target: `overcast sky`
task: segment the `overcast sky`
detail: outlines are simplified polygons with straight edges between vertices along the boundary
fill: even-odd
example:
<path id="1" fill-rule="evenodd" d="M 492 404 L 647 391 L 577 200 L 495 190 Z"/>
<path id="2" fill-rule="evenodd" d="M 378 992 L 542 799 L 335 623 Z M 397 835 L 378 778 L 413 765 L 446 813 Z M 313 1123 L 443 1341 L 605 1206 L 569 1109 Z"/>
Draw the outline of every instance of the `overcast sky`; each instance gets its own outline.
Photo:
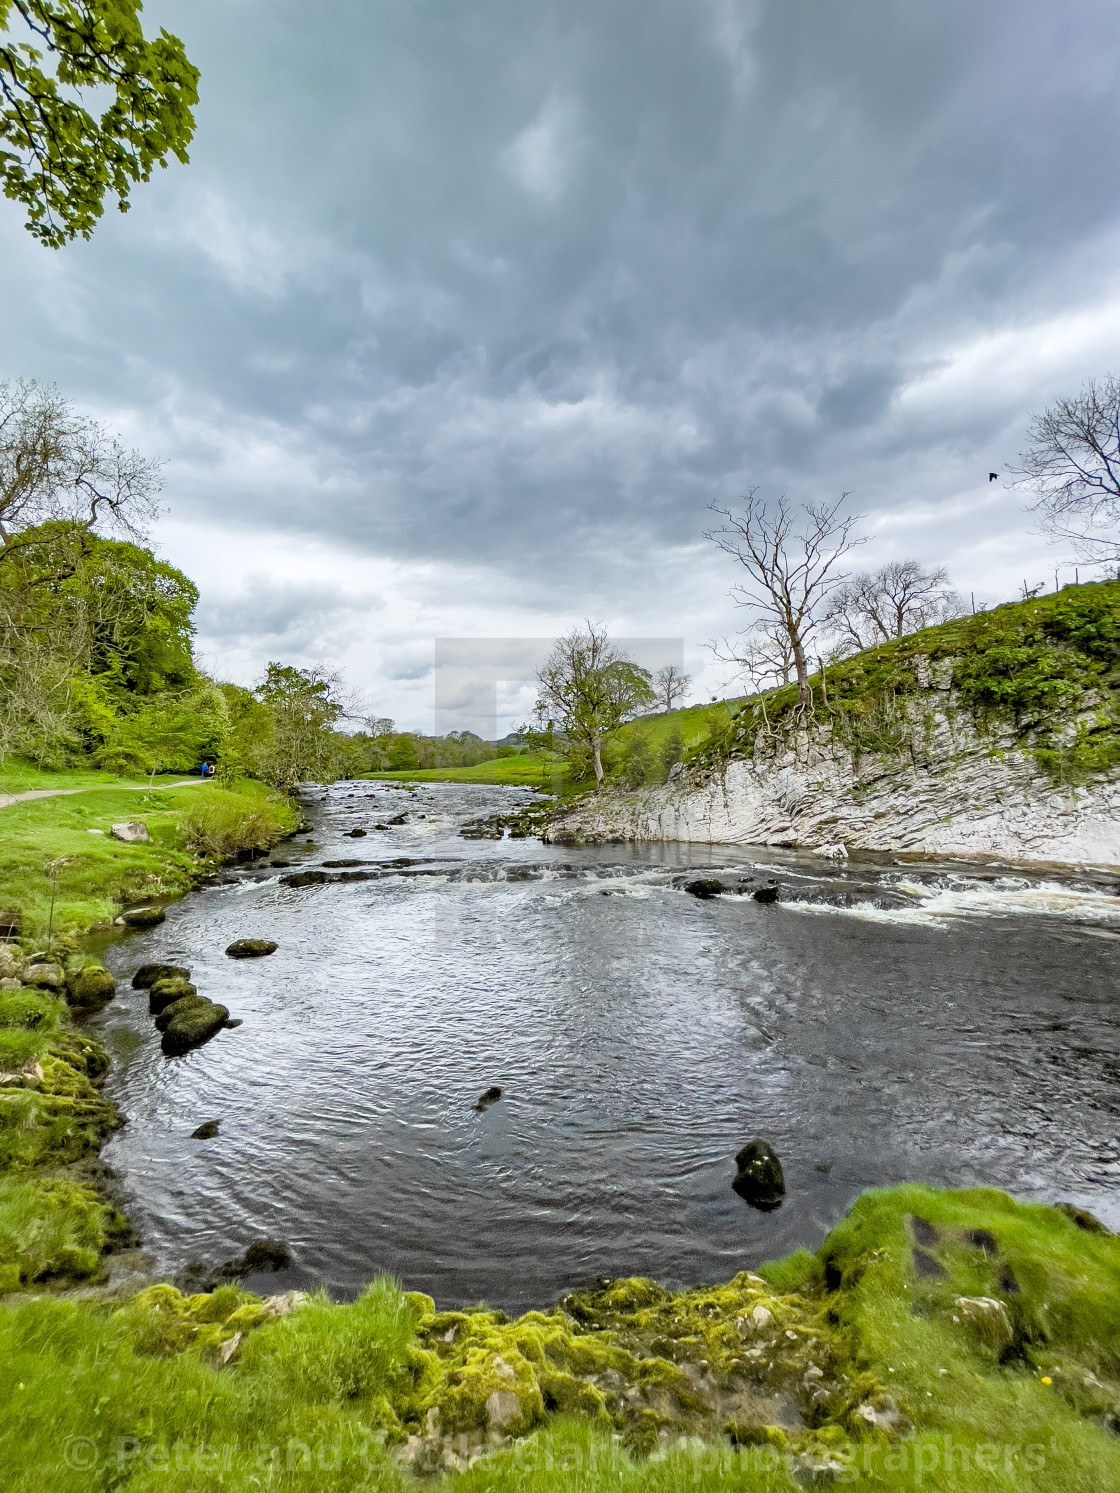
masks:
<path id="1" fill-rule="evenodd" d="M 126 217 L 110 210 L 91 243 L 48 252 L 26 235 L 17 205 L 1 201 L 3 376 L 49 380 L 164 464 L 166 509 L 156 545 L 200 584 L 199 648 L 216 675 L 249 683 L 269 659 L 339 664 L 375 711 L 430 729 L 434 637 L 549 635 L 588 616 L 628 635 L 680 635 L 704 697 L 727 676 L 706 658 L 704 640 L 742 625 L 725 593 L 738 577 L 702 537 L 711 500 L 732 502 L 747 488 L 819 502 L 848 490 L 871 538 L 859 563 L 909 557 L 946 564 L 963 592 L 1004 600 L 1069 557 L 1032 532 L 1022 495 L 986 477 L 1015 461 L 1031 411 L 1120 364 L 1120 48 L 1113 0 L 495 0 L 151 0 L 144 18 L 179 34 L 203 73 L 192 161 L 137 189 Z M 526 702 L 505 691 L 513 718 Z"/>

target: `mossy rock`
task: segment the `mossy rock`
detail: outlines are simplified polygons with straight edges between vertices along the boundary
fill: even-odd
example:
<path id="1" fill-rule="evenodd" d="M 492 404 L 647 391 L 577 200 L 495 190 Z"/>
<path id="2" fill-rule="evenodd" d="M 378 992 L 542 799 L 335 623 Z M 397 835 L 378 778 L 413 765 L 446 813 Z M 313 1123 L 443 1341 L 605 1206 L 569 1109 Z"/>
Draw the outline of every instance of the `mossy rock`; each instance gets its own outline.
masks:
<path id="1" fill-rule="evenodd" d="M 92 1009 L 103 1005 L 114 998 L 116 991 L 116 981 L 112 974 L 102 966 L 89 966 L 67 977 L 67 997 L 71 1006 L 83 1009 Z"/>
<path id="2" fill-rule="evenodd" d="M 137 970 L 132 979 L 132 987 L 136 989 L 149 988 L 159 980 L 175 978 L 189 980 L 191 971 L 187 968 L 167 963 L 154 962 L 144 964 Z"/>
<path id="3" fill-rule="evenodd" d="M 207 1001 L 202 1004 L 193 1004 L 172 1020 L 163 1035 L 161 1045 L 163 1052 L 169 1055 L 181 1054 L 210 1040 L 221 1029 L 229 1015 L 228 1007 Z"/>
<path id="4" fill-rule="evenodd" d="M 226 956 L 237 959 L 254 958 L 268 955 L 276 951 L 278 944 L 274 941 L 263 939 L 245 938 L 233 942 L 225 950 Z"/>
<path id="5" fill-rule="evenodd" d="M 121 914 L 118 920 L 130 929 L 140 930 L 151 928 L 165 921 L 166 913 L 163 908 L 155 907 L 140 907 L 127 910 Z"/>
<path id="6" fill-rule="evenodd" d="M 732 1183 L 733 1190 L 752 1206 L 763 1211 L 771 1211 L 779 1205 L 785 1193 L 783 1170 L 778 1156 L 767 1142 L 756 1139 L 740 1150 L 736 1157 L 737 1174 Z"/>
<path id="7" fill-rule="evenodd" d="M 178 977 L 158 980 L 149 989 L 149 1009 L 152 1014 L 157 1014 L 173 1002 L 187 996 L 197 995 L 197 988 L 187 980 Z"/>
<path id="8" fill-rule="evenodd" d="M 155 1018 L 156 1029 L 162 1033 L 166 1031 L 170 1025 L 176 1018 L 192 1008 L 209 1006 L 213 1004 L 205 997 L 196 994 L 184 996 L 172 1002 L 161 1011 Z"/>

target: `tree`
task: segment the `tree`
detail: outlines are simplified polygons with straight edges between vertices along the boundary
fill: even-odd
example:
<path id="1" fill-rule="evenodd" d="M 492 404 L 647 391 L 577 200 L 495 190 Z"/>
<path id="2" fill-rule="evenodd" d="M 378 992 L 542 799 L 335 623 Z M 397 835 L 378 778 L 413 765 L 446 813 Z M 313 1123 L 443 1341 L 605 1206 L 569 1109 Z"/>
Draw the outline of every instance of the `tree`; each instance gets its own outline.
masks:
<path id="1" fill-rule="evenodd" d="M 834 569 L 842 556 L 864 540 L 850 537 L 859 515 L 842 516 L 840 511 L 848 496 L 846 492 L 831 506 L 805 504 L 801 510 L 801 525 L 797 528 L 794 511 L 783 496 L 770 512 L 752 488 L 740 514 L 714 504 L 710 508 L 726 520 L 724 527 L 705 535 L 747 570 L 752 588 L 741 585 L 732 588 L 732 598 L 770 628 L 776 627 L 789 643 L 801 707 L 812 702 L 808 681 L 808 644 L 820 621 L 821 610 L 830 592 L 848 577 Z"/>
<path id="2" fill-rule="evenodd" d="M 687 695 L 692 682 L 691 676 L 674 664 L 668 664 L 657 670 L 653 677 L 653 687 L 658 707 L 669 713 L 674 709 L 678 701 L 682 701 Z"/>
<path id="3" fill-rule="evenodd" d="M 105 526 L 133 538 L 142 536 L 145 522 L 154 516 L 160 484 L 158 464 L 126 449 L 103 425 L 75 411 L 54 386 L 43 387 L 31 380 L 0 384 L 0 565 L 31 545 L 57 542 L 60 533 L 49 525 L 69 524 L 71 539 Z"/>
<path id="4" fill-rule="evenodd" d="M 0 176 L 5 196 L 26 206 L 29 232 L 47 246 L 58 248 L 78 235 L 88 239 L 103 212 L 106 192 L 115 194 L 120 211 L 127 211 L 132 184 L 149 179 L 154 165 L 166 166 L 169 155 L 187 164 L 186 148 L 192 138 L 199 72 L 187 59 L 181 40 L 163 30 L 150 42 L 144 37 L 139 18 L 140 0 L 0 0 Z M 80 102 L 84 90 L 109 91 L 105 109 L 96 119 Z M 24 40 L 8 40 L 16 16 Z M 44 51 L 52 57 L 53 70 L 43 72 Z"/>
<path id="5" fill-rule="evenodd" d="M 942 567 L 926 570 L 915 560 L 888 563 L 875 572 L 861 572 L 832 591 L 822 622 L 839 634 L 842 647 L 862 650 L 963 614 L 962 598 L 951 588 L 947 571 Z"/>
<path id="6" fill-rule="evenodd" d="M 1021 456 L 1017 471 L 1021 484 L 1033 489 L 1037 497 L 1032 509 L 1041 513 L 1043 527 L 1059 539 L 1071 539 L 1084 557 L 1101 562 L 1120 560 L 1120 377 L 1108 374 L 1102 381 L 1090 380 L 1078 395 L 1061 399 L 1042 413 L 1034 416 L 1028 429 L 1029 447 Z"/>
<path id="7" fill-rule="evenodd" d="M 655 699 L 648 671 L 638 666 L 609 641 L 605 627 L 588 622 L 585 630 L 575 628 L 557 642 L 537 677 L 539 694 L 534 711 L 556 749 L 571 755 L 586 753 L 590 758 L 598 791 L 603 781 L 602 748 L 607 737 Z"/>
<path id="8" fill-rule="evenodd" d="M 271 740 L 261 755 L 259 770 L 274 786 L 290 790 L 303 780 L 329 780 L 333 778 L 338 755 L 338 742 L 334 728 L 347 712 L 339 696 L 342 682 L 340 676 L 321 667 L 305 670 L 271 661 L 263 678 L 253 691 L 256 699 L 268 708 L 271 721 Z"/>
<path id="9" fill-rule="evenodd" d="M 795 674 L 794 656 L 788 633 L 777 620 L 757 624 L 754 628 L 732 639 L 726 637 L 708 645 L 719 662 L 734 664 L 746 677 L 755 689 L 776 685 L 781 686 L 787 685 Z"/>

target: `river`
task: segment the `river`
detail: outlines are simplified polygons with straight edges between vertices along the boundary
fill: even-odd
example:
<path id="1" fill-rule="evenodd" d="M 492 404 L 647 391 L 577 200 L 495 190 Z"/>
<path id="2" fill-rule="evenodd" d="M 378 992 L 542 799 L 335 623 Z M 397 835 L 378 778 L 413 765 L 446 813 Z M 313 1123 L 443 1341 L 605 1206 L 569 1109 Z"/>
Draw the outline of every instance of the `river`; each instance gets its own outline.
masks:
<path id="1" fill-rule="evenodd" d="M 719 1280 L 804 1244 L 814 1249 L 862 1189 L 907 1180 L 1001 1187 L 1027 1199 L 1074 1201 L 1120 1227 L 1120 897 L 1101 879 L 867 859 L 834 865 L 808 854 L 728 846 L 549 847 L 536 840 L 467 840 L 458 833 L 466 821 L 530 801 L 523 789 L 357 782 L 314 791 L 305 805 L 314 833 L 273 853 L 296 867 L 257 863 L 231 872 L 171 907 L 161 927 L 116 941 L 105 957 L 122 983 L 117 998 L 89 1023 L 114 1057 L 107 1089 L 129 1121 L 103 1151 L 125 1184 L 131 1214 L 160 1270 L 229 1259 L 262 1236 L 290 1244 L 293 1268 L 250 1286 L 320 1285 L 347 1297 L 384 1270 L 449 1307 L 483 1299 L 512 1311 L 545 1304 L 595 1277 L 644 1274 L 674 1285 Z M 163 1057 L 143 993 L 127 983 L 140 963 L 158 958 L 190 966 L 195 984 L 244 1023 L 183 1057 Z M 731 1191 L 735 1151 L 756 1136 L 770 1140 L 784 1163 L 788 1196 L 776 1212 L 756 1212 Z M 293 887 L 281 877 L 332 860 L 363 860 L 366 879 Z M 237 962 L 223 953 L 234 938 L 275 938 L 275 955 Z M 682 889 L 690 871 L 744 891 L 701 901 Z M 774 881 L 779 903 L 758 903 L 750 889 Z M 218 1138 L 193 1141 L 191 1130 L 217 1118 Z M 489 1086 L 501 1086 L 500 1102 L 474 1107 Z"/>

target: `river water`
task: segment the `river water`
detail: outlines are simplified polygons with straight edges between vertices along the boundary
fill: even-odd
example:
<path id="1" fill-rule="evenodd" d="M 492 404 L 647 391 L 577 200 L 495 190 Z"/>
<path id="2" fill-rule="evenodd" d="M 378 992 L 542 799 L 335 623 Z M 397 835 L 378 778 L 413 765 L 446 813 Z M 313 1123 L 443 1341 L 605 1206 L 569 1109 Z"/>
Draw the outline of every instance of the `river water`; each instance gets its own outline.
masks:
<path id="1" fill-rule="evenodd" d="M 911 1179 L 949 1186 L 993 1185 L 1040 1201 L 1073 1200 L 1120 1226 L 1120 897 L 1102 880 L 874 859 L 835 866 L 809 854 L 726 846 L 547 847 L 535 840 L 466 840 L 458 833 L 465 821 L 530 801 L 523 789 L 343 782 L 307 800 L 313 834 L 273 854 L 311 869 L 329 860 L 362 859 L 367 879 L 293 888 L 276 865 L 249 865 L 174 905 L 159 929 L 119 940 L 105 957 L 122 982 L 119 997 L 90 1023 L 114 1056 L 108 1090 L 129 1120 L 103 1154 L 122 1177 L 145 1245 L 163 1271 L 231 1258 L 262 1236 L 287 1241 L 295 1263 L 266 1287 L 320 1283 L 346 1297 L 383 1270 L 449 1306 L 485 1299 L 510 1310 L 545 1304 L 598 1276 L 645 1274 L 672 1285 L 719 1280 L 800 1245 L 815 1247 L 863 1188 Z M 188 965 L 200 990 L 244 1022 L 185 1057 L 165 1058 L 132 971 L 153 958 Z M 776 1212 L 756 1212 L 731 1191 L 735 1152 L 756 1136 L 770 1140 L 784 1163 L 788 1195 Z M 277 953 L 237 962 L 222 952 L 235 937 L 275 938 Z M 682 889 L 690 870 L 744 891 L 702 901 Z M 776 906 L 754 901 L 749 889 L 774 881 L 781 889 Z M 193 1128 L 217 1118 L 218 1139 L 190 1140 Z M 481 1111 L 475 1101 L 493 1084 L 504 1097 Z"/>

